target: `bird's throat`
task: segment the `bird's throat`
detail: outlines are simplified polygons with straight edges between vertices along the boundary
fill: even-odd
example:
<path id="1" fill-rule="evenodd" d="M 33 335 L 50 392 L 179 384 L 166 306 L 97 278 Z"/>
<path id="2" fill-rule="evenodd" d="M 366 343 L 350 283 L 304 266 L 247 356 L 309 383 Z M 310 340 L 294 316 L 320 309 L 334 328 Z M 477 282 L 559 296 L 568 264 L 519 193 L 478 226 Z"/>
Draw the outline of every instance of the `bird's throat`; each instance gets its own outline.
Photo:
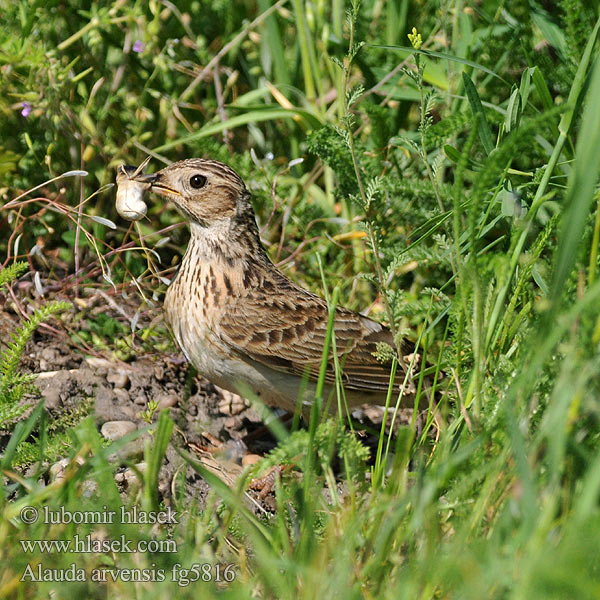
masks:
<path id="1" fill-rule="evenodd" d="M 212 222 L 208 227 L 190 222 L 190 238 L 184 259 L 189 258 L 195 261 L 210 262 L 223 262 L 230 266 L 239 261 L 258 262 L 262 264 L 268 260 L 266 253 L 260 241 L 258 230 L 255 223 L 242 223 L 228 219 Z"/>

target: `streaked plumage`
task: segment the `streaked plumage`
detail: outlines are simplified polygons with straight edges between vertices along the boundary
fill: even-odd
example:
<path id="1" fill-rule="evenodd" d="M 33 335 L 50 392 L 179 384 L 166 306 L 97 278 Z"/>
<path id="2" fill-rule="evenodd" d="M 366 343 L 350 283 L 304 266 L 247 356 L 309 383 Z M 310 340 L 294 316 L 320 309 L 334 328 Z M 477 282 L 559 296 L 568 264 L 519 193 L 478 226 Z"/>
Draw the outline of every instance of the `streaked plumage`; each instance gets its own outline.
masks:
<path id="1" fill-rule="evenodd" d="M 300 392 L 303 375 L 307 373 L 311 382 L 305 400 L 311 400 L 320 365 L 328 318 L 328 306 L 322 298 L 294 283 L 271 263 L 261 243 L 248 191 L 240 177 L 230 168 L 219 162 L 201 159 L 189 159 L 169 166 L 154 175 L 151 190 L 171 200 L 190 223 L 191 237 L 178 273 L 168 290 L 165 302 L 166 314 L 179 344 L 199 373 L 219 386 L 238 393 L 248 387 L 265 401 L 293 410 Z M 390 365 L 381 363 L 374 356 L 379 341 L 394 346 L 391 332 L 379 323 L 347 309 L 337 308 L 335 322 L 335 339 L 343 370 L 343 381 L 349 405 L 384 402 L 389 383 Z M 402 403 L 413 404 L 414 385 L 409 380 Z M 405 358 L 396 377 L 396 388 L 404 381 Z M 332 353 L 326 381 L 331 384 L 334 380 Z"/>

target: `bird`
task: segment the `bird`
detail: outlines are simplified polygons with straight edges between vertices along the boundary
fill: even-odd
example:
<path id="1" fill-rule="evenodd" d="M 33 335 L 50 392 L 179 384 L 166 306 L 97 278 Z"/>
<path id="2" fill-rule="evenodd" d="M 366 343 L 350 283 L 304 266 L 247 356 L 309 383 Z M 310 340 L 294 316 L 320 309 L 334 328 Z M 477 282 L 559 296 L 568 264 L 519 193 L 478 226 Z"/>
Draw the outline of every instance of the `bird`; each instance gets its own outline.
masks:
<path id="1" fill-rule="evenodd" d="M 190 238 L 176 275 L 168 287 L 164 303 L 167 320 L 182 351 L 198 373 L 219 387 L 241 395 L 253 394 L 266 404 L 294 412 L 300 399 L 303 410 L 314 401 L 327 331 L 329 307 L 323 298 L 295 283 L 272 263 L 261 241 L 250 194 L 243 180 L 232 168 L 218 161 L 202 158 L 191 158 L 174 163 L 151 175 L 139 175 L 141 186 L 171 202 L 189 224 Z M 396 348 L 391 330 L 375 320 L 338 305 L 335 309 L 333 329 L 347 408 L 367 404 L 384 404 L 388 393 L 392 358 L 382 360 L 380 348 Z M 405 345 L 398 363 L 400 368 L 393 386 L 396 394 L 402 389 L 401 406 L 413 406 L 416 390 L 409 364 L 416 364 L 414 349 Z M 322 398 L 331 398 L 335 389 L 335 360 L 330 348 Z M 333 412 L 338 402 L 330 402 Z"/>

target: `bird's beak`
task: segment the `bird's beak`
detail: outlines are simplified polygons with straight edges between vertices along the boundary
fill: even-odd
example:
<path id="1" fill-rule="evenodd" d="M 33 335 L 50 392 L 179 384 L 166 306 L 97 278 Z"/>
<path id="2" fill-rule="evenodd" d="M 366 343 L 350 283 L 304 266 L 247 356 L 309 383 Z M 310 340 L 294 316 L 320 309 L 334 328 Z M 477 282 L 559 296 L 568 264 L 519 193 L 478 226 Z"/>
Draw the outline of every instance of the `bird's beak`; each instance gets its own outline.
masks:
<path id="1" fill-rule="evenodd" d="M 151 190 L 156 193 L 164 196 L 168 197 L 172 195 L 181 196 L 180 192 L 168 186 L 164 180 L 162 176 L 162 172 L 160 171 L 152 175 L 143 176 L 149 178 L 144 181 L 151 184 Z"/>
<path id="2" fill-rule="evenodd" d="M 168 197 L 170 195 L 181 196 L 181 193 L 167 185 L 163 180 L 162 171 L 152 174 L 144 174 L 142 171 L 148 163 L 150 159 L 147 159 L 138 167 L 127 165 L 121 167 L 123 172 L 127 177 L 129 179 L 144 184 L 150 184 L 151 190 L 160 195 Z"/>

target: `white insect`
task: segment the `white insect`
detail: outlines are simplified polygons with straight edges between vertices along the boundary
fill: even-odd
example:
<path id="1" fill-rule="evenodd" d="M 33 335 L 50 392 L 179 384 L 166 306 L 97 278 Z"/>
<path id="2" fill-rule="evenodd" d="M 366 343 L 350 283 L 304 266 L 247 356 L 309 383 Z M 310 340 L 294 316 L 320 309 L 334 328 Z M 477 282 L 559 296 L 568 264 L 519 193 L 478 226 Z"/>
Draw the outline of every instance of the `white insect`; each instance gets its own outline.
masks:
<path id="1" fill-rule="evenodd" d="M 152 176 L 148 176 L 140 175 L 150 159 L 149 156 L 139 167 L 135 167 L 123 165 L 119 167 L 116 179 L 117 186 L 116 203 L 116 208 L 119 215 L 125 219 L 132 221 L 137 221 L 142 219 L 147 213 L 147 206 L 143 199 L 144 192 L 150 188 Z M 146 177 L 151 180 L 145 180 Z"/>

